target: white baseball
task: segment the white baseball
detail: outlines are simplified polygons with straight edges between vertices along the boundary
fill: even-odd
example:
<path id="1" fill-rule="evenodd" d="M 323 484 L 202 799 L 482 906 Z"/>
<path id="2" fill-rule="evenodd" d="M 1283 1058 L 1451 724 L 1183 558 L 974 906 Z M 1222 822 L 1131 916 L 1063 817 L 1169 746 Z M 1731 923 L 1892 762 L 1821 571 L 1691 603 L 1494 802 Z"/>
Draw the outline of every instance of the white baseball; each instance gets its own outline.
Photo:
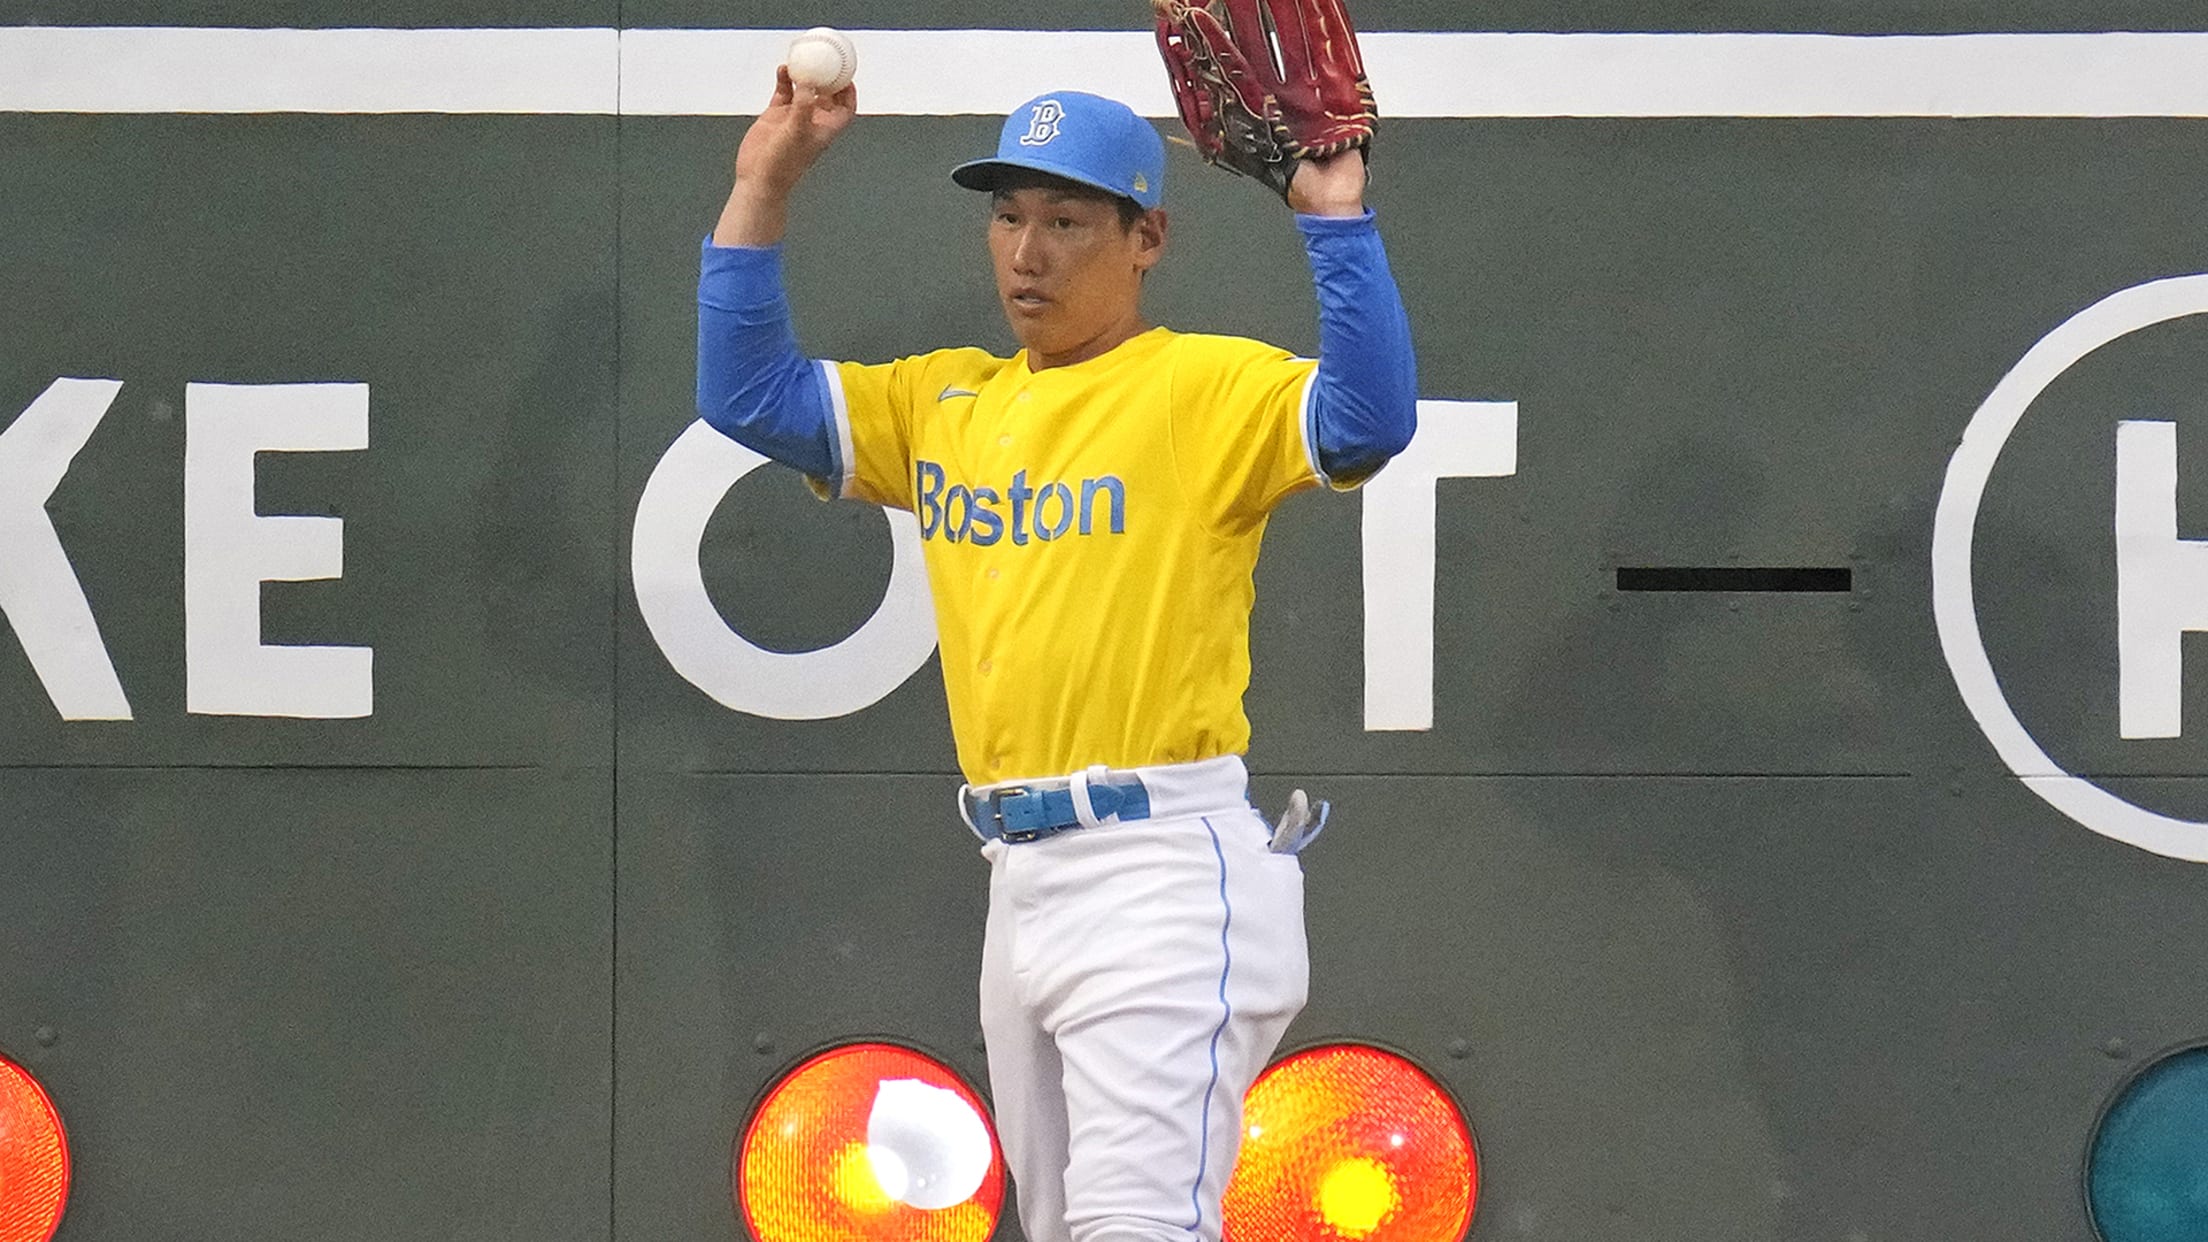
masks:
<path id="1" fill-rule="evenodd" d="M 847 35 L 830 27 L 816 27 L 802 33 L 793 40 L 788 50 L 786 64 L 790 77 L 796 83 L 808 86 L 823 94 L 835 94 L 853 81 L 856 68 L 855 46 Z"/>

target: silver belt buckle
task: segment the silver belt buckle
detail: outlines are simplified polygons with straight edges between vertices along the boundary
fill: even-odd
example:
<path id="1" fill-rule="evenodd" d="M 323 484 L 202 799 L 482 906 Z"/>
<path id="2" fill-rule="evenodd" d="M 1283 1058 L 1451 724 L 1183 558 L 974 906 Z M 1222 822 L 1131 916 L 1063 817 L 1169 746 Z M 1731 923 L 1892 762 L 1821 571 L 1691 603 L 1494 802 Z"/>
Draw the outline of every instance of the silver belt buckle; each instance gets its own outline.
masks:
<path id="1" fill-rule="evenodd" d="M 999 839 L 1011 844 L 1029 843 L 1048 835 L 1051 830 L 1044 828 L 1013 830 L 1006 827 L 1002 807 L 1002 799 L 1009 797 L 1023 797 L 1035 791 L 1023 786 L 990 791 L 986 797 L 988 814 L 996 826 Z"/>

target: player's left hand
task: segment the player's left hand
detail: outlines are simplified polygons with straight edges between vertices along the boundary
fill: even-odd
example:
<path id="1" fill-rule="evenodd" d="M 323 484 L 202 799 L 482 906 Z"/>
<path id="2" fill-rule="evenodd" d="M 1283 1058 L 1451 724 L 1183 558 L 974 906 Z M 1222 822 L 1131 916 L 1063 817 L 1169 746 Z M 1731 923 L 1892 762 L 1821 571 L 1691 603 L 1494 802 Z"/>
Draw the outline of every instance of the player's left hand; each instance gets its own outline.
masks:
<path id="1" fill-rule="evenodd" d="M 1366 161 L 1360 151 L 1348 150 L 1332 156 L 1301 161 L 1289 184 L 1286 197 L 1291 208 L 1301 214 L 1335 216 L 1358 216 L 1364 213 L 1363 195 L 1367 179 Z"/>
<path id="2" fill-rule="evenodd" d="M 1341 0 L 1151 0 L 1156 14 L 1156 37 L 1181 116 L 1198 151 L 1211 163 L 1256 179 L 1302 210 L 1290 186 L 1308 176 L 1310 165 L 1349 150 L 1369 150 L 1379 119 L 1353 28 Z M 1341 183 L 1329 172 L 1325 192 L 1305 196 L 1314 206 L 1339 208 Z"/>

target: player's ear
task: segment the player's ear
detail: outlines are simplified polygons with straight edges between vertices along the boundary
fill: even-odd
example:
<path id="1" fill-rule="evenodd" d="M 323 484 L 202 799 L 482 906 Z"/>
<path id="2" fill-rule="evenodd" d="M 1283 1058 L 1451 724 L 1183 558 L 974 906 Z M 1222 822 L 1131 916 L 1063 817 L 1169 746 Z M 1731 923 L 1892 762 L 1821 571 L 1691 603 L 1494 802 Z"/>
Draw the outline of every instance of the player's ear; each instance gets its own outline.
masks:
<path id="1" fill-rule="evenodd" d="M 1139 270 L 1147 271 L 1159 262 L 1165 249 L 1169 231 L 1169 221 L 1165 209 L 1160 208 L 1147 210 L 1137 219 L 1129 233 L 1135 245 L 1135 261 Z"/>

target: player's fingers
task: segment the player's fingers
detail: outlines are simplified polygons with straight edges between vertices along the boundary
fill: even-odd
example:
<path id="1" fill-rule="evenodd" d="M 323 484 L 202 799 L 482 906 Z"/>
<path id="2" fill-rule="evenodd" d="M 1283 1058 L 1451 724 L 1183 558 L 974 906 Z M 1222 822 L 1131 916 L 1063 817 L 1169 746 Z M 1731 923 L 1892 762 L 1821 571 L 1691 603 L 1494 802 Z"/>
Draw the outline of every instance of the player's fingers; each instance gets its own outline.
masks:
<path id="1" fill-rule="evenodd" d="M 832 140 L 853 121 L 856 111 L 856 94 L 854 85 L 847 84 L 844 88 L 831 94 L 816 94 L 807 116 L 809 130 L 815 141 L 824 144 Z"/>
<path id="2" fill-rule="evenodd" d="M 787 65 L 778 65 L 776 73 L 777 82 L 770 106 L 789 106 L 794 100 L 795 84 L 789 74 Z"/>
<path id="3" fill-rule="evenodd" d="M 800 83 L 796 85 L 793 105 L 799 115 L 798 120 L 807 126 L 816 125 L 823 119 L 823 114 L 832 110 L 830 97 L 822 93 L 810 84 Z"/>

